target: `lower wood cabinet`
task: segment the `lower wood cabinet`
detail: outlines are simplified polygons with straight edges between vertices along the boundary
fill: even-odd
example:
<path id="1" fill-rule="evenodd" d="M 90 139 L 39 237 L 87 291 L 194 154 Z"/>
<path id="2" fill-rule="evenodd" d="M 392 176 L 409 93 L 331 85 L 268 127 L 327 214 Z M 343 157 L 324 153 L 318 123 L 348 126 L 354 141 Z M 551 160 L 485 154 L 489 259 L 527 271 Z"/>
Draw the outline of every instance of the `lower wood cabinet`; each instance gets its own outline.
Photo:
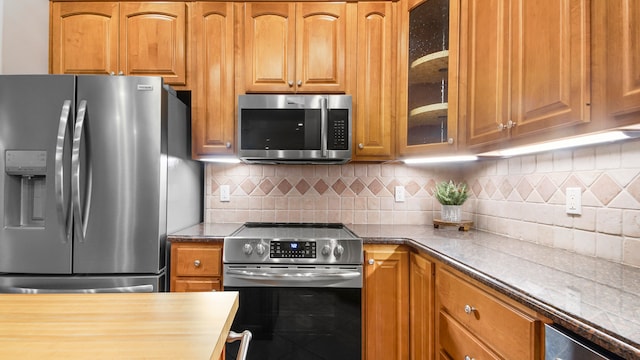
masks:
<path id="1" fill-rule="evenodd" d="M 435 323 L 434 318 L 434 290 L 435 280 L 434 276 L 435 268 L 434 262 L 426 257 L 416 253 L 411 253 L 410 258 L 410 266 L 409 279 L 410 283 L 409 296 L 410 317 L 409 332 L 410 360 L 427 360 L 434 359 L 434 340 L 435 334 L 434 327 Z"/>
<path id="2" fill-rule="evenodd" d="M 363 307 L 363 359 L 372 360 L 407 359 L 409 347 L 408 343 L 409 315 L 409 249 L 405 247 L 396 245 L 378 245 L 364 244 L 364 260 Z"/>
<path id="3" fill-rule="evenodd" d="M 473 280 L 439 263 L 436 267 L 436 290 L 437 332 L 436 336 L 437 350 L 441 358 L 463 359 L 468 357 L 479 359 L 523 359 L 538 360 L 543 358 L 542 346 L 543 324 L 535 312 Z"/>
<path id="4" fill-rule="evenodd" d="M 170 275 L 170 291 L 175 292 L 184 292 L 222 290 L 222 244 L 197 242 L 192 243 L 188 242 L 171 243 Z"/>

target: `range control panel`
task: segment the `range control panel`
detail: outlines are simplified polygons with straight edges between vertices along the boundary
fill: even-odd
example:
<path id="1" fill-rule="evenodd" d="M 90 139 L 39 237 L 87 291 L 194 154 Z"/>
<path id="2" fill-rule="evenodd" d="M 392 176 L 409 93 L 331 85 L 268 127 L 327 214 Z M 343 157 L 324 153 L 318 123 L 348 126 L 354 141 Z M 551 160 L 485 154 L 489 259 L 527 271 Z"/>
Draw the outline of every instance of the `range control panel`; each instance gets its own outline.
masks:
<path id="1" fill-rule="evenodd" d="M 270 258 L 316 258 L 316 241 L 270 241 Z"/>

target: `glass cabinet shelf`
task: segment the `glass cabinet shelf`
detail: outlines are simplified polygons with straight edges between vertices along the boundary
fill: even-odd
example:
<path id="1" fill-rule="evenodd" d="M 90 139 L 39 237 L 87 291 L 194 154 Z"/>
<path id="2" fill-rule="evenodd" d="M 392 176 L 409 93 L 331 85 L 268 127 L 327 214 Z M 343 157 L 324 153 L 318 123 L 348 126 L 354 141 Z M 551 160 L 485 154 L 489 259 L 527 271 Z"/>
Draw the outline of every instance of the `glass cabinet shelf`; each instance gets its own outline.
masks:
<path id="1" fill-rule="evenodd" d="M 428 83 L 438 83 L 442 80 L 441 70 L 445 70 L 448 68 L 449 56 L 449 50 L 444 50 L 438 52 L 432 53 L 419 58 L 411 63 L 409 71 L 409 84 Z"/>
<path id="2" fill-rule="evenodd" d="M 448 114 L 448 103 L 435 103 L 437 104 L 432 104 L 418 107 L 411 110 L 409 114 L 410 120 L 413 126 L 436 125 L 440 125 L 443 118 L 446 118 Z"/>

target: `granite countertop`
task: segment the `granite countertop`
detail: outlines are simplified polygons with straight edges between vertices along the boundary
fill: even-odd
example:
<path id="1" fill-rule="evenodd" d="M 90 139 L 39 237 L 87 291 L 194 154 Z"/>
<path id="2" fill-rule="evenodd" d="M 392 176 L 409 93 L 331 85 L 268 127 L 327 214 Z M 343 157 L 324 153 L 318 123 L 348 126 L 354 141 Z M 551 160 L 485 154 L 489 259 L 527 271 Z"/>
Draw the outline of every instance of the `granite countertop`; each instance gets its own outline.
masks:
<path id="1" fill-rule="evenodd" d="M 459 270 L 542 314 L 558 324 L 627 359 L 640 359 L 640 269 L 599 259 L 479 231 L 460 232 L 455 228 L 435 229 L 431 226 L 405 225 L 373 225 L 347 224 L 349 228 L 367 243 L 381 243 L 402 244 L 414 247 Z M 242 224 L 200 224 L 168 236 L 170 241 L 220 241 L 238 228 Z"/>

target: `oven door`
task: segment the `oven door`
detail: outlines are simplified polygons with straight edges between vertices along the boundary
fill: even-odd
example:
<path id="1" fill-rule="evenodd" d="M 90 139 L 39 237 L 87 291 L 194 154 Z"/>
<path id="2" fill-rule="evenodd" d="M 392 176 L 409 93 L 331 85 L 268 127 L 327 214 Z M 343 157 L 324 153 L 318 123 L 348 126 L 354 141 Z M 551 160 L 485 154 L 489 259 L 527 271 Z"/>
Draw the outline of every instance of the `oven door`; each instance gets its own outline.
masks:
<path id="1" fill-rule="evenodd" d="M 360 276 L 354 280 L 354 270 L 326 269 L 313 267 L 300 269 L 296 268 L 258 267 L 241 269 L 242 266 L 233 266 L 232 272 L 225 264 L 224 283 L 224 290 L 239 291 L 239 307 L 231 329 L 237 332 L 249 329 L 253 335 L 249 348 L 247 359 L 254 360 L 286 359 L 297 360 L 301 359 L 316 360 L 324 359 L 337 360 L 361 359 L 361 300 L 362 266 L 355 267 Z M 233 343 L 226 346 L 226 360 L 235 360 L 239 346 Z M 361 286 L 349 287 L 341 286 L 336 283 L 349 283 L 350 281 Z"/>

